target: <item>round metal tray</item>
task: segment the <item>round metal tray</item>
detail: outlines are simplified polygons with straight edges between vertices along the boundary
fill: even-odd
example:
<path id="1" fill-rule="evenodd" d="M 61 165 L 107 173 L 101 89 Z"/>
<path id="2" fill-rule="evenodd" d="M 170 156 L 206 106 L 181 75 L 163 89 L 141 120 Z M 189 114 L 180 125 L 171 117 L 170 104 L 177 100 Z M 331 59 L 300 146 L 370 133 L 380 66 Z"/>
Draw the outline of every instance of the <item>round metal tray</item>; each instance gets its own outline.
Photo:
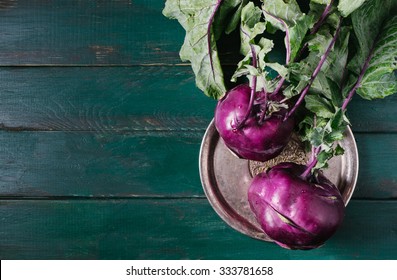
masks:
<path id="1" fill-rule="evenodd" d="M 202 141 L 200 152 L 199 161 L 200 176 L 204 191 L 210 203 L 219 216 L 231 227 L 240 232 L 254 238 L 266 241 L 272 240 L 262 231 L 251 210 L 248 202 L 247 193 L 250 183 L 255 173 L 260 171 L 262 163 L 254 162 L 236 157 L 225 145 L 223 141 L 220 137 L 212 121 L 208 127 Z M 345 205 L 347 205 L 353 193 L 357 180 L 359 164 L 357 146 L 351 129 L 348 127 L 345 133 L 345 137 L 339 144 L 343 147 L 345 151 L 344 155 L 332 158 L 329 162 L 329 167 L 324 170 L 324 174 L 338 187 L 342 195 Z M 296 155 L 290 160 L 297 162 Z M 280 155 L 284 161 L 286 155 Z M 277 163 L 277 157 L 274 162 Z"/>

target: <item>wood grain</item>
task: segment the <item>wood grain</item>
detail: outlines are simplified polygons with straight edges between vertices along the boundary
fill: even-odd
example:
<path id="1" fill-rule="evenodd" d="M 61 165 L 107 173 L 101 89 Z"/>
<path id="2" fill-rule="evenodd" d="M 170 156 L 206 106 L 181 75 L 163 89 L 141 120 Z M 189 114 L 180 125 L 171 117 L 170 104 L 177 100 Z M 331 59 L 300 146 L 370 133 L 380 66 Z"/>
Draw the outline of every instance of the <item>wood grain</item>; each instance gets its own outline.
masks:
<path id="1" fill-rule="evenodd" d="M 161 132 L 119 133 L 67 132 L 0 132 L 0 195 L 4 197 L 55 197 L 142 197 L 204 197 L 199 177 L 198 158 L 203 132 Z M 397 198 L 397 162 L 397 134 L 357 134 L 357 140 L 360 158 L 360 172 L 354 198 L 381 199 Z"/>
<path id="2" fill-rule="evenodd" d="M 195 87 L 194 77 L 190 67 L 48 67 L 4 68 L 0 69 L 0 113 L 0 130 L 97 131 L 133 131 L 140 130 L 169 131 L 204 130 L 212 118 L 216 102 L 212 99 L 207 97 Z M 397 132 L 397 96 L 392 96 L 383 100 L 364 101 L 357 95 L 349 108 L 349 115 L 355 132 Z"/>
<path id="3" fill-rule="evenodd" d="M 161 14 L 164 4 L 164 0 L 137 0 L 105 1 L 53 0 L 49 1 L 35 0 L 19 0 L 5 8 L 0 10 L 0 65 L 26 65 L 30 64 L 61 65 L 91 64 L 108 65 L 116 64 L 120 65 L 135 65 L 157 63 L 174 64 L 181 63 L 178 53 L 184 37 L 184 31 L 175 20 L 169 20 Z"/>
<path id="4" fill-rule="evenodd" d="M 126 197 L 143 196 L 155 197 L 174 196 L 203 196 L 198 170 L 198 158 L 200 138 L 202 133 L 147 133 L 143 132 L 139 135 L 131 134 L 72 132 L 68 133 L 58 132 L 1 132 L 0 136 L 1 150 L 0 165 L 0 194 L 10 196 L 46 197 L 59 196 L 109 197 L 118 196 Z"/>
<path id="5" fill-rule="evenodd" d="M 314 259 L 395 259 L 397 255 L 397 202 L 384 202 L 352 201 L 348 207 L 343 225 L 337 232 L 323 247 L 309 251 L 296 251 L 283 249 L 272 243 L 257 241 L 239 233 L 227 226 L 215 213 L 205 199 L 184 199 L 180 200 L 132 199 L 133 200 L 82 201 L 0 201 L 0 259 L 7 259 Z"/>
<path id="6" fill-rule="evenodd" d="M 85 130 L 102 131 L 110 130 L 114 131 L 145 130 L 203 130 L 212 118 L 215 101 L 205 96 L 195 88 L 193 75 L 189 68 L 146 67 L 118 68 L 109 67 L 69 68 L 51 68 L 30 67 L 26 68 L 0 68 L 1 100 L 0 107 L 1 115 L 0 122 L 4 129 L 25 130 L 50 130 L 73 131 Z"/>

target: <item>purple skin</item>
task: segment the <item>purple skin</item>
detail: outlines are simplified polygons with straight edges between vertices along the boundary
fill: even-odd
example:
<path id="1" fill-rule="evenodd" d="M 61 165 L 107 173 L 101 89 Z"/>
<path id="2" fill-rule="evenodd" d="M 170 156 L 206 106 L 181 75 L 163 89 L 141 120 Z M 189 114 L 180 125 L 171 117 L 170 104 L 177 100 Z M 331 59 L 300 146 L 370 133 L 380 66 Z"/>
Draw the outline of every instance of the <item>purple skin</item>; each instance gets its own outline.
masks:
<path id="1" fill-rule="evenodd" d="M 267 172 L 261 173 L 254 178 L 248 192 L 248 198 L 250 206 L 262 228 L 264 232 L 278 244 L 282 247 L 290 249 L 312 249 L 320 246 L 333 235 L 343 221 L 345 206 L 339 190 L 321 173 L 316 176 L 311 175 L 308 179 L 301 178 L 301 174 L 305 171 L 306 167 L 292 163 L 282 163 L 272 168 Z"/>
<path id="2" fill-rule="evenodd" d="M 215 125 L 220 135 L 228 148 L 234 152 L 238 157 L 258 161 L 266 161 L 275 157 L 280 154 L 289 141 L 293 130 L 295 122 L 293 117 L 283 120 L 286 113 L 285 109 L 273 114 L 268 118 L 262 121 L 259 112 L 260 108 L 260 104 L 254 104 L 249 116 L 241 127 L 237 127 L 244 118 L 249 107 L 251 88 L 245 83 L 234 88 L 227 93 L 225 97 L 218 102 L 215 112 Z"/>

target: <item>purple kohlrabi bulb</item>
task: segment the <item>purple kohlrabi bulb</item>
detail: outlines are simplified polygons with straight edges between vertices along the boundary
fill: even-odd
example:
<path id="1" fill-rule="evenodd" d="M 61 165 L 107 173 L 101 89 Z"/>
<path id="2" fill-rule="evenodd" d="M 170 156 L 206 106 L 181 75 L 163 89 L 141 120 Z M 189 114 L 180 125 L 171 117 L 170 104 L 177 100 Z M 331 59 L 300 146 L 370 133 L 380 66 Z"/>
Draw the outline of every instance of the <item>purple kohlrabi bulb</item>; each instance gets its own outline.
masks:
<path id="1" fill-rule="evenodd" d="M 299 165 L 292 163 L 282 163 L 272 168 L 266 172 L 261 173 L 254 177 L 249 189 L 248 194 L 249 204 L 264 232 L 278 244 L 284 248 L 295 249 L 311 249 L 321 246 L 328 239 L 332 236 L 343 221 L 345 206 L 339 190 L 321 173 L 313 175 L 308 178 L 301 178 L 301 174 L 305 171 L 305 166 Z"/>
<path id="2" fill-rule="evenodd" d="M 255 103 L 248 118 L 242 127 L 238 128 L 240 123 L 244 118 L 249 107 L 251 88 L 246 84 L 242 84 L 229 91 L 218 103 L 215 112 L 215 126 L 221 137 L 228 148 L 241 158 L 258 161 L 266 161 L 279 155 L 289 141 L 293 131 L 295 122 L 292 117 L 284 120 L 287 109 L 283 108 L 279 111 L 272 114 L 262 122 L 259 116 L 260 104 Z"/>

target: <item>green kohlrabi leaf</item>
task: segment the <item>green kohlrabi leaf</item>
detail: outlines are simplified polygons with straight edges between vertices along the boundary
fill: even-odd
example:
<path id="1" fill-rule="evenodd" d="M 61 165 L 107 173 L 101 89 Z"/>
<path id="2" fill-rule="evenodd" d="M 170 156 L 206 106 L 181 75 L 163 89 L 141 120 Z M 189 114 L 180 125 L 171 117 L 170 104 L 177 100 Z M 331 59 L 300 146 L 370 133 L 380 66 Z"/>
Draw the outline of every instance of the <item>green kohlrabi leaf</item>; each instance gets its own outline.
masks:
<path id="1" fill-rule="evenodd" d="M 322 29 L 313 37 L 308 41 L 308 47 L 311 52 L 317 52 L 313 54 L 315 54 L 318 56 L 322 56 L 325 52 L 328 46 L 332 39 L 332 35 L 330 33 L 328 29 Z"/>
<path id="2" fill-rule="evenodd" d="M 296 0 L 282 1 L 284 0 L 262 0 L 263 3 L 262 8 L 267 21 L 273 26 L 278 29 L 286 32 L 286 36 L 285 41 L 287 49 L 287 52 L 290 51 L 290 59 L 287 63 L 294 61 L 302 44 L 304 38 L 307 32 L 314 22 L 314 18 L 303 13 L 300 8 Z M 287 40 L 287 35 L 288 33 L 289 40 Z"/>
<path id="3" fill-rule="evenodd" d="M 344 149 L 338 144 L 335 149 L 335 156 L 343 155 L 344 153 Z"/>
<path id="4" fill-rule="evenodd" d="M 320 147 L 321 151 L 317 158 L 318 161 L 315 169 L 323 168 L 327 166 L 327 162 L 334 156 L 343 154 L 343 149 L 335 142 L 343 139 L 345 130 L 347 125 L 346 119 L 344 113 L 340 108 L 329 118 L 316 117 L 313 115 L 307 114 L 304 120 L 299 124 L 301 139 L 309 143 L 313 147 Z"/>
<path id="5" fill-rule="evenodd" d="M 308 15 L 304 15 L 298 19 L 295 25 L 291 26 L 289 29 L 289 33 L 291 49 L 291 56 L 290 61 L 294 61 L 295 59 L 298 55 L 301 48 L 306 34 L 314 22 L 313 17 L 307 16 Z"/>
<path id="6" fill-rule="evenodd" d="M 321 142 L 321 148 L 322 152 L 318 155 L 318 162 L 315 169 L 326 167 L 328 162 L 332 157 L 343 154 L 344 150 L 340 145 L 334 143 L 343 139 L 345 130 L 347 125 L 346 118 L 343 110 L 340 109 L 336 111 L 333 117 L 329 119 L 325 125 L 320 125 L 321 128 L 316 127 L 323 132 Z"/>
<path id="7" fill-rule="evenodd" d="M 320 72 L 314 81 L 310 90 L 311 94 L 305 98 L 307 108 L 319 117 L 330 118 L 335 114 L 335 110 L 341 106 L 342 98 L 341 87 L 343 83 L 348 54 L 348 44 L 350 36 L 350 29 L 347 27 L 343 27 L 330 54 L 322 67 Z M 310 42 L 311 51 L 319 51 L 320 54 L 325 52 L 325 47 L 331 39 L 330 34 L 324 35 L 320 33 L 315 36 L 313 41 Z M 307 71 L 312 71 L 308 65 L 305 67 L 311 70 L 305 70 Z M 313 52 L 308 57 L 313 56 Z M 317 61 L 313 57 L 312 61 Z M 306 60 L 306 62 L 310 62 L 310 60 Z"/>
<path id="8" fill-rule="evenodd" d="M 335 1 L 323 1 L 318 1 L 310 1 L 310 9 L 308 15 L 314 18 L 313 25 L 311 28 L 311 34 L 315 33 L 319 28 L 325 24 L 335 29 L 336 29 L 339 24 L 340 18 L 340 13 L 337 8 L 334 4 Z M 325 3 L 319 3 L 323 2 Z"/>
<path id="9" fill-rule="evenodd" d="M 349 70 L 353 71 L 358 76 L 365 62 L 370 55 L 375 45 L 384 26 L 387 22 L 387 20 L 390 16 L 396 14 L 389 14 L 396 10 L 397 2 L 396 0 L 368 0 L 361 7 L 351 15 L 352 23 L 357 42 L 357 48 L 356 54 L 348 65 Z"/>
<path id="10" fill-rule="evenodd" d="M 281 77 L 286 78 L 287 78 L 289 74 L 289 70 L 284 66 L 282 64 L 276 63 L 266 63 L 266 67 L 267 66 L 277 72 Z"/>
<path id="11" fill-rule="evenodd" d="M 267 91 L 273 87 L 273 82 L 268 80 L 268 73 L 265 69 L 267 65 L 266 60 L 267 54 L 273 49 L 274 45 L 272 40 L 259 36 L 263 34 L 266 28 L 266 23 L 263 18 L 262 11 L 259 7 L 255 6 L 253 2 L 248 2 L 242 10 L 241 15 L 240 33 L 241 43 L 240 52 L 245 56 L 238 64 L 237 69 L 232 77 L 232 81 L 235 82 L 238 77 L 245 76 L 251 81 L 254 76 L 258 77 L 256 84 L 256 89 L 259 91 L 263 89 Z M 288 75 L 284 73 L 288 70 L 280 64 L 275 63 L 268 66 L 276 68 L 285 75 Z M 256 67 L 253 66 L 253 55 L 255 55 L 256 63 Z M 258 43 L 257 41 L 257 37 L 261 37 Z"/>
<path id="12" fill-rule="evenodd" d="M 223 0 L 219 9 L 218 16 L 216 16 L 214 21 L 213 28 L 216 40 L 218 40 L 222 33 L 223 32 L 229 34 L 235 30 L 240 22 L 241 13 L 242 9 L 246 4 L 249 0 Z M 217 0 L 214 0 L 212 2 L 216 4 Z"/>
<path id="13" fill-rule="evenodd" d="M 352 83 L 357 80 L 357 93 L 363 98 L 368 99 L 383 98 L 397 92 L 397 80 L 395 72 L 397 69 L 397 50 L 396 46 L 397 40 L 397 19 L 396 15 L 397 1 L 393 0 L 368 0 L 356 11 L 352 15 L 352 23 L 357 42 L 358 42 L 356 54 L 348 65 L 349 69 L 352 73 L 349 79 L 348 85 L 352 88 Z M 350 90 L 348 86 L 346 90 Z"/>
<path id="14" fill-rule="evenodd" d="M 396 77 L 397 65 L 397 16 L 395 16 L 386 22 L 384 28 L 376 42 L 375 46 L 372 52 L 368 67 L 356 92 L 361 96 L 366 99 L 383 98 L 397 92 L 397 75 Z"/>
<path id="15" fill-rule="evenodd" d="M 342 15 L 345 17 L 349 16 L 349 15 L 361 6 L 364 2 L 369 1 L 369 2 L 373 0 L 339 0 L 338 8 Z"/>
<path id="16" fill-rule="evenodd" d="M 292 84 L 292 83 L 285 88 L 283 92 L 284 96 L 289 99 L 300 94 L 307 85 L 308 83 L 308 78 L 307 80 L 305 76 L 304 79 L 303 79 L 296 83 L 298 84 Z"/>
<path id="17" fill-rule="evenodd" d="M 322 68 L 323 73 L 330 79 L 338 85 L 341 86 L 345 77 L 345 70 L 347 65 L 348 55 L 349 50 L 348 50 L 350 35 L 350 27 L 343 27 L 337 40 L 332 51 L 324 64 Z"/>
<path id="18" fill-rule="evenodd" d="M 274 46 L 272 41 L 268 39 L 262 37 L 258 44 L 253 43 L 249 45 L 250 48 L 246 55 L 238 64 L 237 69 L 235 73 L 232 78 L 232 81 L 235 82 L 237 78 L 248 74 L 247 67 L 248 65 L 252 67 L 252 54 L 251 47 L 252 47 L 257 57 L 258 62 L 257 60 L 258 67 L 256 67 L 262 71 L 263 70 L 264 70 L 266 64 L 265 61 L 266 54 L 270 52 Z"/>
<path id="19" fill-rule="evenodd" d="M 340 108 L 335 109 L 329 101 L 314 94 L 311 94 L 305 97 L 306 106 L 311 112 L 307 113 L 304 119 L 299 123 L 299 133 L 301 140 L 313 147 L 317 148 L 317 147 L 321 148 L 321 153 L 317 156 L 318 162 L 315 168 L 316 169 L 322 168 L 326 166 L 329 159 L 336 155 L 343 153 L 343 149 L 335 142 L 343 139 L 346 128 L 349 123 L 345 115 L 345 111 Z"/>
<path id="20" fill-rule="evenodd" d="M 334 152 L 333 149 L 328 148 L 327 150 L 322 150 L 317 157 L 317 163 L 314 169 L 320 169 L 328 167 L 328 161 L 334 156 Z"/>
<path id="21" fill-rule="evenodd" d="M 314 81 L 310 90 L 310 92 L 327 99 L 327 102 L 331 101 L 332 99 L 333 92 L 331 87 L 330 80 L 326 75 L 326 74 L 320 71 L 320 72 L 317 77 Z"/>
<path id="22" fill-rule="evenodd" d="M 345 77 L 345 70 L 348 54 L 348 44 L 350 36 L 350 28 L 346 27 L 342 27 L 340 32 L 332 49 L 321 68 L 321 70 L 312 84 L 310 91 L 311 93 L 315 93 L 317 96 L 325 99 L 323 102 L 334 105 L 330 107 L 338 107 L 342 104 L 337 103 L 336 105 L 334 101 L 340 101 L 340 88 Z M 302 89 L 302 85 L 307 84 L 320 60 L 326 51 L 335 35 L 330 33 L 329 26 L 324 26 L 316 34 L 311 36 L 307 43 L 310 52 L 307 57 L 302 60 L 298 63 L 294 63 L 289 66 L 291 82 L 301 89 Z M 313 111 L 313 113 L 318 113 L 322 116 L 324 116 L 324 112 L 319 112 Z M 321 110 L 321 106 L 317 106 L 309 108 L 313 109 L 317 108 Z M 291 85 L 286 89 L 288 90 L 287 94 L 290 95 L 289 91 L 292 86 Z M 294 93 L 300 92 L 295 88 Z"/>
<path id="23" fill-rule="evenodd" d="M 296 0 L 291 0 L 287 1 L 281 0 L 262 0 L 263 5 L 262 8 L 264 11 L 278 18 L 283 20 L 288 26 L 294 26 L 298 19 L 305 15 L 301 11 L 299 6 Z M 283 24 L 273 17 L 265 15 L 268 21 L 273 25 L 280 29 L 285 31 Z"/>
<path id="24" fill-rule="evenodd" d="M 345 72 L 348 56 L 348 46 L 350 35 L 350 28 L 346 27 L 343 27 L 331 53 L 330 53 L 323 66 L 320 73 L 314 81 L 312 86 L 311 91 L 323 95 L 327 100 L 332 102 L 335 107 L 340 107 L 341 88 L 344 82 L 346 71 Z M 331 39 L 329 34 L 325 36 L 320 34 L 315 37 L 319 37 L 313 42 L 318 41 L 314 46 L 312 41 L 311 43 L 311 50 L 320 50 L 320 54 L 324 53 L 324 46 L 328 44 Z M 339 101 L 336 104 L 335 101 Z"/>
<path id="25" fill-rule="evenodd" d="M 241 53 L 245 55 L 251 52 L 251 45 L 256 43 L 254 42 L 255 37 L 264 32 L 266 28 L 266 23 L 263 21 L 261 21 L 262 16 L 262 12 L 260 8 L 255 6 L 253 2 L 249 2 L 242 10 L 241 15 L 240 35 L 241 41 L 241 45 L 240 49 Z"/>
<path id="26" fill-rule="evenodd" d="M 325 127 L 326 132 L 327 132 L 325 136 L 324 143 L 331 145 L 336 141 L 342 140 L 343 139 L 343 135 L 345 131 L 347 123 L 345 120 L 346 120 L 345 114 L 344 114 L 343 110 L 340 109 L 339 108 L 329 120 Z"/>
<path id="27" fill-rule="evenodd" d="M 167 0 L 163 12 L 165 16 L 173 19 L 177 19 L 186 32 L 184 43 L 180 51 L 180 56 L 183 61 L 190 61 L 196 77 L 196 84 L 205 94 L 216 99 L 220 99 L 226 93 L 222 68 L 220 62 L 217 49 L 216 40 L 219 36 L 218 31 L 214 31 L 214 23 L 209 27 L 212 18 L 216 23 L 215 28 L 226 22 L 228 16 L 235 11 L 236 7 L 241 4 L 244 0 L 233 0 L 225 1 L 220 10 L 215 14 L 219 1 L 211 0 L 194 1 L 184 0 Z"/>
<path id="28" fill-rule="evenodd" d="M 305 97 L 306 107 L 309 110 L 313 112 L 318 116 L 324 118 L 332 118 L 334 115 L 334 109 L 331 102 L 318 94 L 310 94 Z"/>
<path id="29" fill-rule="evenodd" d="M 306 57 L 298 62 L 292 63 L 287 67 L 290 71 L 290 77 L 291 85 L 287 89 L 287 95 L 295 94 L 299 94 L 301 89 L 308 84 L 315 70 L 330 44 L 334 35 L 331 34 L 328 27 L 323 27 L 314 35 L 310 36 L 307 42 L 309 53 Z M 343 69 L 331 67 L 334 62 L 332 59 L 333 55 L 332 53 L 338 50 L 339 46 L 335 44 L 332 51 L 325 61 L 317 77 L 313 82 L 310 91 L 314 91 L 322 93 L 329 97 L 332 95 L 328 85 L 327 76 L 334 76 L 334 73 L 343 73 Z M 297 88 L 294 89 L 294 84 Z"/>

